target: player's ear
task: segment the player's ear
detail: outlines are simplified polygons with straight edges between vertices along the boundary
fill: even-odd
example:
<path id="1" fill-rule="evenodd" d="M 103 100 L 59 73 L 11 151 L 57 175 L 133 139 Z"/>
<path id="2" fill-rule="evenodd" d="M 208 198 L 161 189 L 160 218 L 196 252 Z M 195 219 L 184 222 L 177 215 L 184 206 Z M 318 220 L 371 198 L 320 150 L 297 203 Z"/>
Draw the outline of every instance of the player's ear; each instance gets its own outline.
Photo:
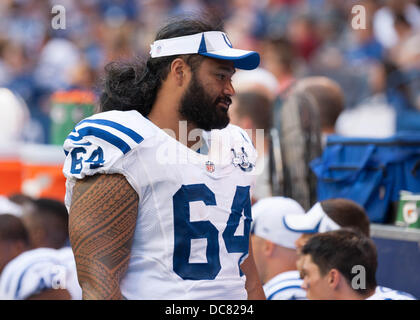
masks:
<path id="1" fill-rule="evenodd" d="M 275 247 L 274 243 L 268 240 L 264 240 L 264 252 L 266 256 L 271 256 L 273 254 Z"/>
<path id="2" fill-rule="evenodd" d="M 339 284 L 341 279 L 341 275 L 339 271 L 336 269 L 331 269 L 328 274 L 327 277 L 328 284 L 332 290 L 337 288 Z"/>
<path id="3" fill-rule="evenodd" d="M 183 59 L 179 58 L 177 58 L 172 61 L 171 65 L 171 69 L 170 71 L 176 83 L 176 85 L 181 87 L 184 85 L 187 80 L 187 73 L 189 68 L 188 66 Z"/>

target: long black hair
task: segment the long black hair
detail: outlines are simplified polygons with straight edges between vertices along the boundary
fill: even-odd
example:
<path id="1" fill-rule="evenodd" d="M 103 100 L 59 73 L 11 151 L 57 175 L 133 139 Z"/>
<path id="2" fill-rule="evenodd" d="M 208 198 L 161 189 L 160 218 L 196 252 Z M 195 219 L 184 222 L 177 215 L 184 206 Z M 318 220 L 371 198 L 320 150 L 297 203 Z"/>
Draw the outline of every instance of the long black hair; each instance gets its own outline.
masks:
<path id="1" fill-rule="evenodd" d="M 145 59 L 140 57 L 135 58 L 131 61 L 114 61 L 105 66 L 105 75 L 102 81 L 102 91 L 99 103 L 99 112 L 114 110 L 136 110 L 144 116 L 149 114 L 156 98 L 157 93 L 162 83 L 166 78 L 169 73 L 172 61 L 181 55 Z M 196 19 L 188 18 L 177 18 L 173 19 L 158 31 L 155 40 L 184 36 L 209 31 L 223 31 L 222 23 L 213 18 L 212 20 L 200 18 Z M 204 58 L 198 55 L 183 55 L 181 56 L 194 72 Z"/>

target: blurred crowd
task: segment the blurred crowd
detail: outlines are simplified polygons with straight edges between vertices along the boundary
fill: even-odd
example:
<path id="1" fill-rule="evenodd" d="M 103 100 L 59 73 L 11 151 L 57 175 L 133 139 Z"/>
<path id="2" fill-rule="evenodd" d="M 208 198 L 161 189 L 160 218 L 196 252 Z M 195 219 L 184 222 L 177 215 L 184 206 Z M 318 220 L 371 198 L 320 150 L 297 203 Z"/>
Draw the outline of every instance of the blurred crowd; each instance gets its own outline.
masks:
<path id="1" fill-rule="evenodd" d="M 52 97 L 57 91 L 82 90 L 98 95 L 100 88 L 99 83 L 105 65 L 114 60 L 128 59 L 138 56 L 147 57 L 155 33 L 170 17 L 187 14 L 219 17 L 235 47 L 258 51 L 261 56 L 261 67 L 253 71 L 237 71 L 233 79 L 236 94 L 229 112 L 232 123 L 249 130 L 264 129 L 263 141 L 256 141 L 258 136 L 252 137 L 261 157 L 257 160 L 264 164 L 264 173 L 258 176 L 254 197 L 254 213 L 253 237 L 257 266 L 268 297 L 275 299 L 284 290 L 278 284 L 283 278 L 270 282 L 276 276 L 283 274 L 292 291 L 286 299 L 313 298 L 342 298 L 342 296 L 317 296 L 315 292 L 308 292 L 310 269 L 295 270 L 301 249 L 312 259 L 317 256 L 317 241 L 332 242 L 330 256 L 337 254 L 336 245 L 347 245 L 344 238 L 354 237 L 354 250 L 358 253 L 360 243 L 369 245 L 369 222 L 364 209 L 351 202 L 318 202 L 314 191 L 316 180 L 308 168 L 309 162 L 320 155 L 328 134 L 337 133 L 346 136 L 373 137 L 384 138 L 401 131 L 420 131 L 420 1 L 413 0 L 122 0 L 1 0 L 0 5 L 0 105 L 1 145 L 10 138 L 32 143 L 51 144 Z M 21 220 L 3 214 L 0 235 L 0 245 L 5 256 L 0 263 L 0 271 L 14 258 L 32 249 L 46 248 L 57 250 L 67 245 L 67 211 L 61 202 L 33 199 L 22 196 L 9 198 L 15 204 L 5 210 L 24 219 Z M 265 234 L 261 231 L 275 224 L 274 218 L 257 212 L 275 208 L 285 210 L 292 206 L 298 215 L 311 211 L 310 220 L 300 222 L 292 217 L 288 226 Z M 10 299 L 27 298 L 37 291 L 37 286 L 47 279 L 51 284 L 59 272 L 28 276 L 28 286 L 20 291 L 10 289 Z M 354 226 L 336 218 L 335 213 L 345 217 L 346 211 L 363 217 L 347 219 L 363 223 L 357 228 L 365 235 L 336 233 L 331 235 L 327 231 Z M 63 256 L 58 264 L 72 271 L 71 278 L 75 279 L 74 260 L 68 261 L 66 252 L 59 253 L 41 250 L 41 256 Z M 55 4 L 65 8 L 65 29 L 53 28 L 52 20 L 57 13 L 51 13 Z M 391 289 L 378 286 L 373 278 L 368 296 L 389 293 Z M 306 242 L 298 246 L 302 233 L 311 233 L 315 238 L 303 249 Z M 18 265 L 38 264 L 28 253 Z M 372 248 L 371 273 L 377 268 L 376 252 Z M 289 263 L 278 270 L 270 265 L 279 266 L 277 259 Z M 331 227 L 320 231 L 321 220 Z M 334 261 L 346 261 L 347 256 L 337 256 Z M 281 194 L 291 198 L 271 198 Z M 20 273 L 10 271 L 10 279 Z M 362 11 L 351 11 L 357 4 Z M 81 294 L 76 289 L 73 298 Z M 317 233 L 328 233 L 317 237 Z"/>
<path id="2" fill-rule="evenodd" d="M 155 32 L 169 17 L 182 14 L 200 14 L 218 16 L 224 24 L 227 33 L 235 46 L 260 51 L 262 58 L 261 66 L 275 77 L 274 97 L 283 94 L 298 78 L 310 75 L 323 75 L 335 80 L 341 87 L 345 95 L 345 109 L 351 109 L 368 104 L 390 117 L 398 117 L 394 130 L 413 126 L 411 114 L 420 108 L 419 84 L 420 52 L 420 16 L 419 1 L 409 0 L 375 0 L 353 1 L 327 0 L 232 0 L 228 1 L 190 0 L 59 0 L 4 0 L 0 4 L 0 87 L 6 87 L 23 99 L 30 114 L 30 124 L 25 126 L 24 139 L 31 142 L 49 143 L 50 115 L 51 104 L 49 98 L 57 90 L 77 88 L 98 91 L 97 84 L 104 66 L 112 60 L 130 58 L 137 55 L 147 56 Z M 52 26 L 52 20 L 56 13 L 52 13 L 53 5 L 62 5 L 65 11 L 65 28 L 56 30 Z M 352 23 L 357 13 L 351 13 L 354 5 L 362 5 L 366 14 L 365 29 L 353 29 Z M 339 127 L 343 134 L 347 132 L 354 114 L 348 112 L 346 121 L 339 121 Z M 357 129 L 361 133 L 375 131 L 361 123 Z"/>

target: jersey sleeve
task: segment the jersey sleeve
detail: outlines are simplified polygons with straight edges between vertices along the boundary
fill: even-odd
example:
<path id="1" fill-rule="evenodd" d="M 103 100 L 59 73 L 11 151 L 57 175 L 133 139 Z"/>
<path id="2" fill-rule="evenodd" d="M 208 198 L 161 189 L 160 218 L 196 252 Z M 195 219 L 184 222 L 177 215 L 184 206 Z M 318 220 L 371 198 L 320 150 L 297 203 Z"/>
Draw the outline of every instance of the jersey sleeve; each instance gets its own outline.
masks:
<path id="1" fill-rule="evenodd" d="M 63 171 L 64 175 L 68 178 L 80 179 L 98 173 L 124 173 L 122 168 L 118 164 L 128 153 L 139 145 L 145 139 L 141 132 L 141 121 L 134 121 L 141 115 L 134 111 L 123 112 L 121 111 L 109 111 L 111 112 L 100 113 L 81 121 L 76 126 L 66 139 L 63 146 L 66 157 L 64 164 Z"/>

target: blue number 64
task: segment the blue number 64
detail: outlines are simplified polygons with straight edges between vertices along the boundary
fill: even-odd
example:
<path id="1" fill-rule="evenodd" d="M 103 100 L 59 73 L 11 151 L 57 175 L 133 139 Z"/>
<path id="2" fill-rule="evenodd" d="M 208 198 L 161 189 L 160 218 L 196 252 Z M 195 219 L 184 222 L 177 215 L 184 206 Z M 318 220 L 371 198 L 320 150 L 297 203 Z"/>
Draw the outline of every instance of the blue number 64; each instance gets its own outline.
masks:
<path id="1" fill-rule="evenodd" d="M 219 253 L 218 230 L 210 221 L 200 221 L 190 222 L 190 214 L 189 203 L 193 201 L 203 201 L 206 206 L 216 206 L 215 194 L 204 184 L 193 184 L 191 185 L 184 185 L 177 191 L 173 197 L 174 217 L 174 245 L 173 266 L 174 272 L 178 274 L 183 280 L 211 280 L 215 278 L 221 269 Z M 242 258 L 248 253 L 250 224 L 251 222 L 251 205 L 249 193 L 249 186 L 245 187 L 237 186 L 231 209 L 231 213 L 227 222 L 227 226 L 222 234 L 228 253 L 243 253 Z M 190 263 L 189 259 L 191 248 L 191 239 L 201 239 L 203 238 L 207 239 L 206 257 L 207 263 Z M 242 216 L 243 211 L 245 217 L 244 226 L 244 234 L 241 236 L 234 235 L 239 225 L 240 220 Z"/>
<path id="2" fill-rule="evenodd" d="M 80 147 L 74 148 L 71 152 L 71 157 L 72 159 L 70 172 L 73 174 L 80 174 L 83 168 L 83 162 L 88 163 L 90 169 L 95 169 L 103 166 L 104 160 L 104 156 L 103 149 L 98 146 L 91 154 L 87 160 L 83 161 L 84 160 L 82 155 L 87 153 L 85 147 Z"/>

